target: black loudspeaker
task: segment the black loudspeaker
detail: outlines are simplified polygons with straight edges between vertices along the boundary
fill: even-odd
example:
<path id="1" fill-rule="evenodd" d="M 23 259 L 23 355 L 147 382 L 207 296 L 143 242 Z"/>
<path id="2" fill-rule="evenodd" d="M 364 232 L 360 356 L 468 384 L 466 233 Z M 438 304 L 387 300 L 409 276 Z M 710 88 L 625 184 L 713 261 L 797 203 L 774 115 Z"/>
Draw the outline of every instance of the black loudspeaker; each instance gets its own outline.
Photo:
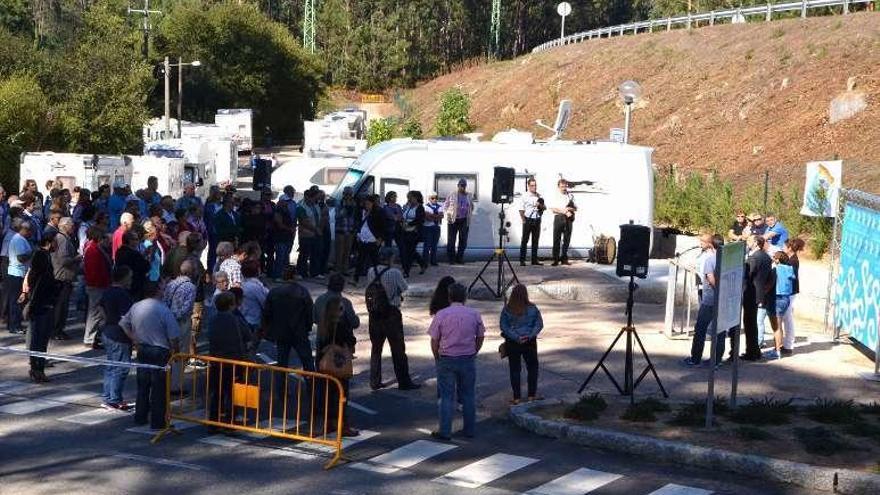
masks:
<path id="1" fill-rule="evenodd" d="M 493 185 L 492 192 L 492 202 L 496 204 L 508 203 L 512 203 L 514 198 L 514 182 L 515 172 L 513 168 L 507 167 L 494 167 Z"/>
<path id="2" fill-rule="evenodd" d="M 631 224 L 625 224 L 620 226 L 620 236 L 618 245 L 616 274 L 620 277 L 631 276 L 642 278 L 646 278 L 648 273 L 648 269 L 651 232 L 651 228 L 646 226 Z"/>
<path id="3" fill-rule="evenodd" d="M 253 166 L 253 181 L 252 186 L 253 190 L 258 191 L 266 187 L 271 187 L 272 161 L 265 159 L 255 159 Z"/>

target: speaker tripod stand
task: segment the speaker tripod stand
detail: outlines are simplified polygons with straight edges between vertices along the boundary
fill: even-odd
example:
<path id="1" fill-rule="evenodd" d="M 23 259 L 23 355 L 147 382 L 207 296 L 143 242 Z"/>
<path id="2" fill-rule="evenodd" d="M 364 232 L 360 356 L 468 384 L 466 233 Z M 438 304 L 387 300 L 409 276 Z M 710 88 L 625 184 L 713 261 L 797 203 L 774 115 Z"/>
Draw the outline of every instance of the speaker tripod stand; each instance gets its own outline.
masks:
<path id="1" fill-rule="evenodd" d="M 468 293 L 469 295 L 478 281 L 482 282 L 490 292 L 497 299 L 503 297 L 509 287 L 515 283 L 519 283 L 517 276 L 504 248 L 504 239 L 508 234 L 506 220 L 506 215 L 504 210 L 505 204 L 501 202 L 501 211 L 499 214 L 500 224 L 498 232 L 498 246 L 468 287 Z M 487 282 L 483 276 L 493 261 L 497 262 L 497 272 L 496 283 L 494 287 Z M 507 279 L 505 271 L 508 270 L 513 278 Z"/>
<path id="2" fill-rule="evenodd" d="M 634 302 L 633 296 L 637 286 L 634 282 L 634 276 L 630 275 L 628 291 L 628 298 L 626 304 L 627 324 L 619 332 L 596 366 L 578 389 L 580 395 L 600 368 L 604 371 L 620 394 L 630 396 L 630 402 L 634 403 L 634 391 L 649 372 L 651 372 L 665 398 L 669 397 L 632 322 L 632 314 Z M 626 337 L 624 384 L 622 388 L 605 365 L 605 361 L 617 343 L 625 333 Z M 638 377 L 634 380 L 633 338 L 635 339 L 647 364 Z"/>

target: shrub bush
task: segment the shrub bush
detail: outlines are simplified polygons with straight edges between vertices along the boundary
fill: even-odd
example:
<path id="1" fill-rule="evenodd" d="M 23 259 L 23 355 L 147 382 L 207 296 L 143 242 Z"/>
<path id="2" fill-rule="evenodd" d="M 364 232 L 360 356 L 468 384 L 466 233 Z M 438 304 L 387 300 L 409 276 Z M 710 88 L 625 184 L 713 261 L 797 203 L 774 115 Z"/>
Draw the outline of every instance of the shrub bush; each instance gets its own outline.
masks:
<path id="1" fill-rule="evenodd" d="M 393 118 L 387 117 L 389 118 L 374 119 L 370 121 L 367 133 L 367 145 L 370 147 L 381 142 L 393 139 L 395 136 L 396 123 Z"/>
<path id="2" fill-rule="evenodd" d="M 705 425 L 706 407 L 706 400 L 697 400 L 683 406 L 679 409 L 668 423 L 677 426 L 681 426 L 700 427 Z M 720 397 L 716 397 L 713 403 L 713 410 L 716 415 L 726 415 L 729 411 L 729 407 L 726 399 Z M 717 423 L 713 420 L 713 424 Z"/>
<path id="3" fill-rule="evenodd" d="M 830 456 L 846 450 L 852 450 L 853 446 L 837 433 L 823 426 L 811 428 L 794 428 L 795 436 L 808 453 L 824 456 Z"/>
<path id="4" fill-rule="evenodd" d="M 608 408 L 605 400 L 601 397 L 599 393 L 594 393 L 589 395 L 581 397 L 578 402 L 569 406 L 564 413 L 565 418 L 581 421 L 587 421 L 597 419 L 602 411 Z"/>
<path id="5" fill-rule="evenodd" d="M 856 423 L 861 420 L 860 410 L 852 400 L 824 399 L 819 398 L 815 403 L 805 408 L 806 415 L 811 419 L 818 422 L 829 424 L 845 424 Z"/>
<path id="6" fill-rule="evenodd" d="M 667 404 L 654 398 L 647 398 L 630 405 L 620 418 L 628 421 L 639 422 L 653 422 L 657 420 L 655 413 L 660 412 L 667 412 L 671 409 Z"/>
<path id="7" fill-rule="evenodd" d="M 752 426 L 740 426 L 734 429 L 734 434 L 737 438 L 748 441 L 763 441 L 772 439 L 775 437 L 765 430 Z"/>
<path id="8" fill-rule="evenodd" d="M 469 116 L 471 105 L 470 97 L 459 88 L 455 87 L 447 90 L 441 94 L 440 110 L 437 116 L 436 125 L 436 131 L 439 136 L 455 136 L 467 133 L 473 131 L 474 127 L 470 120 Z"/>
<path id="9" fill-rule="evenodd" d="M 761 425 L 780 425 L 789 423 L 790 419 L 790 415 L 796 411 L 795 407 L 791 405 L 791 399 L 784 401 L 769 396 L 759 400 L 751 400 L 748 404 L 738 407 L 731 412 L 728 416 L 732 421 L 742 424 Z"/>

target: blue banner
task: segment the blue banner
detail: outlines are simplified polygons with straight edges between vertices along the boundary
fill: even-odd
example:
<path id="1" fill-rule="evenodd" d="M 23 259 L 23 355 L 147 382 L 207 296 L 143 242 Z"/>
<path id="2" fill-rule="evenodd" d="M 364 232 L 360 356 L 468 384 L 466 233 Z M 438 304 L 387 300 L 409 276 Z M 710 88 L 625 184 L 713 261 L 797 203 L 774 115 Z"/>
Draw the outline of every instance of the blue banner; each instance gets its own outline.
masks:
<path id="1" fill-rule="evenodd" d="M 873 352 L 877 347 L 878 324 L 880 320 L 880 212 L 852 204 L 847 204 L 845 209 L 841 243 L 840 274 L 837 281 L 836 300 L 836 324 L 846 333 Z"/>

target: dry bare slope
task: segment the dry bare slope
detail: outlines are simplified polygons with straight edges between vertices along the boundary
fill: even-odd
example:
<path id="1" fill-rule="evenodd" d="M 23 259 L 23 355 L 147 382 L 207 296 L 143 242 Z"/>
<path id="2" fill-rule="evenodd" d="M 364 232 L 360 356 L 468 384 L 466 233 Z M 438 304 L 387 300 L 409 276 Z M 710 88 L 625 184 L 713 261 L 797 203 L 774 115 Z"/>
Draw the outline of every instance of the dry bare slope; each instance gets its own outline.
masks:
<path id="1" fill-rule="evenodd" d="M 480 131 L 490 133 L 509 127 L 534 130 L 533 119 L 553 120 L 558 99 L 572 98 L 575 108 L 567 137 L 576 139 L 607 138 L 609 128 L 622 126 L 622 109 L 615 89 L 621 81 L 632 78 L 641 82 L 646 96 L 634 114 L 632 142 L 655 147 L 655 164 L 698 170 L 715 170 L 740 182 L 752 182 L 769 170 L 774 182 L 802 181 L 805 161 L 838 157 L 845 160 L 844 185 L 880 193 L 880 13 L 867 12 L 846 16 L 834 16 L 739 25 L 728 25 L 598 40 L 463 70 L 426 83 L 410 92 L 408 97 L 424 127 L 429 130 L 437 113 L 439 92 L 458 84 L 473 97 L 472 118 Z M 867 108 L 848 119 L 832 123 L 828 112 L 833 99 L 845 95 L 850 77 L 856 85 L 846 98 L 864 100 Z"/>

